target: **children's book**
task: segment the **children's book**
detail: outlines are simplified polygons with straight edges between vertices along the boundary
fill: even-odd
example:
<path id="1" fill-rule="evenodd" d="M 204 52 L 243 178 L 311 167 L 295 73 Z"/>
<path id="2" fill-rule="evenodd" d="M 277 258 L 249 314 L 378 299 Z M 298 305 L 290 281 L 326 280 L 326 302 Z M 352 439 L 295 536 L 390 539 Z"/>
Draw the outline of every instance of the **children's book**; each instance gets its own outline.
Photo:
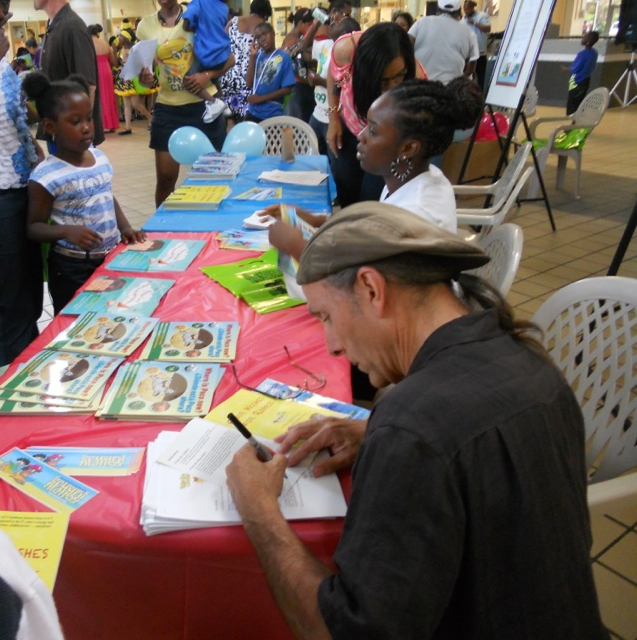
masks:
<path id="1" fill-rule="evenodd" d="M 2 389 L 9 391 L 18 391 L 87 401 L 102 389 L 111 375 L 124 359 L 116 357 L 45 350 L 35 355 L 16 373 L 2 383 Z"/>
<path id="2" fill-rule="evenodd" d="M 118 276 L 99 276 L 91 282 L 72 300 L 64 308 L 61 313 L 65 315 L 78 315 L 90 311 L 106 312 L 115 311 L 148 317 L 154 312 L 161 299 L 174 283 L 175 280 L 150 278 L 142 278 Z"/>
<path id="3" fill-rule="evenodd" d="M 221 249 L 230 249 L 252 251 L 265 251 L 271 248 L 268 237 L 267 231 L 250 231 L 234 229 L 230 229 L 217 234 L 217 240 Z"/>
<path id="4" fill-rule="evenodd" d="M 22 512 L 0 511 L 0 530 L 4 531 L 11 539 L 18 551 L 45 584 L 51 593 L 54 587 L 68 526 L 69 515 L 65 513 L 45 512 Z"/>
<path id="5" fill-rule="evenodd" d="M 196 164 L 190 167 L 186 175 L 191 180 L 233 180 L 238 174 L 241 167 L 231 164 Z"/>
<path id="6" fill-rule="evenodd" d="M 46 446 L 42 447 L 32 446 L 24 450 L 30 455 L 55 468 L 71 476 L 119 476 L 132 475 L 139 470 L 144 454 L 144 447 L 128 448 L 94 448 Z"/>
<path id="7" fill-rule="evenodd" d="M 98 493 L 96 490 L 48 465 L 24 451 L 16 447 L 0 456 L 0 479 L 10 484 L 22 492 L 58 512 L 70 513 L 84 504 Z"/>
<path id="8" fill-rule="evenodd" d="M 265 313 L 303 304 L 303 300 L 294 299 L 289 296 L 283 279 L 283 275 L 276 265 L 277 257 L 277 249 L 270 249 L 257 258 L 253 258 L 232 263 L 200 268 L 204 273 L 230 291 L 236 296 L 242 298 L 259 313 Z"/>
<path id="9" fill-rule="evenodd" d="M 240 328 L 238 322 L 195 322 L 174 321 L 158 323 L 140 357 L 141 360 L 177 361 L 182 362 L 229 362 L 235 359 L 237 342 Z"/>
<path id="10" fill-rule="evenodd" d="M 95 413 L 99 407 L 102 395 L 100 389 L 89 402 L 69 398 L 57 397 L 20 392 L 0 391 L 0 414 L 26 415 L 24 416 L 61 414 L 88 415 Z"/>
<path id="11" fill-rule="evenodd" d="M 256 392 L 245 389 L 241 389 L 232 396 L 217 406 L 204 417 L 207 420 L 224 425 L 232 426 L 227 417 L 228 413 L 234 413 L 254 435 L 271 439 L 287 431 L 292 426 L 316 417 L 346 417 L 345 414 L 321 407 L 311 406 L 296 402 L 272 398 Z"/>
<path id="12" fill-rule="evenodd" d="M 199 156 L 194 164 L 197 165 L 201 164 L 222 165 L 238 165 L 240 166 L 245 162 L 246 154 L 242 152 L 231 152 L 215 151 Z"/>
<path id="13" fill-rule="evenodd" d="M 138 347 L 151 332 L 158 322 L 156 318 L 138 316 L 108 312 L 96 312 L 92 311 L 81 315 L 66 329 L 56 336 L 45 348 L 53 350 L 127 357 Z"/>
<path id="14" fill-rule="evenodd" d="M 343 414 L 353 419 L 368 419 L 370 412 L 368 409 L 321 395 L 317 393 L 292 386 L 267 378 L 260 384 L 256 388 L 260 391 L 280 398 L 293 400 L 311 407 L 327 409 L 333 411 Z"/>
<path id="15" fill-rule="evenodd" d="M 205 241 L 160 238 L 156 238 L 133 244 L 128 245 L 125 250 L 118 254 L 109 262 L 105 265 L 107 269 L 118 271 L 149 272 L 176 271 L 184 271 L 205 246 Z"/>
<path id="16" fill-rule="evenodd" d="M 221 201 L 231 194 L 231 188 L 227 186 L 205 186 L 182 186 L 169 195 L 162 205 L 164 209 L 184 209 L 189 210 L 193 209 L 212 210 L 217 209 Z"/>
<path id="17" fill-rule="evenodd" d="M 194 363 L 169 363 L 153 361 L 139 361 L 123 365 L 118 372 L 102 403 L 97 416 L 104 419 L 136 419 L 153 422 L 160 421 L 176 422 L 204 415 L 208 412 L 212 403 L 214 392 L 224 372 L 218 364 Z"/>
<path id="18" fill-rule="evenodd" d="M 282 187 L 254 187 L 249 190 L 235 196 L 232 198 L 239 200 L 280 200 L 282 197 Z"/>

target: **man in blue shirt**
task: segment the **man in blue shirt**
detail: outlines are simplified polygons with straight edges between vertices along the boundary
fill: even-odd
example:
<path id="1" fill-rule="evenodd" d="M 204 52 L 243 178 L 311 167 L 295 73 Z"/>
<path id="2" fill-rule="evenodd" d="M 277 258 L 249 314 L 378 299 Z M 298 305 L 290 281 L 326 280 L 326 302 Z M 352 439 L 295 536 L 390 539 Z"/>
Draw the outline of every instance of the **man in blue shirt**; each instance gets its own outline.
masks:
<path id="1" fill-rule="evenodd" d="M 568 69 L 571 74 L 569 81 L 569 90 L 566 111 L 567 115 L 573 114 L 577 109 L 583 100 L 588 91 L 592 74 L 597 62 L 598 52 L 593 48 L 599 39 L 599 33 L 596 31 L 590 31 L 582 37 L 581 43 L 585 48 L 578 53 L 574 61 Z"/>

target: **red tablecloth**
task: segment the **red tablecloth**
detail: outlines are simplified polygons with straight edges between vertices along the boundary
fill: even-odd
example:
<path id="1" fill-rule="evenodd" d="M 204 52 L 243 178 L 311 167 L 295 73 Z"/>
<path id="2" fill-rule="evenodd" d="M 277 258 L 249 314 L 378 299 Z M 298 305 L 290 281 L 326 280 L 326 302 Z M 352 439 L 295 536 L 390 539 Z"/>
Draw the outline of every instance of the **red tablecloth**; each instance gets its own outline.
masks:
<path id="1" fill-rule="evenodd" d="M 223 527 L 146 536 L 138 523 L 146 465 L 134 476 L 83 479 L 101 493 L 72 514 L 54 594 L 67 640 L 112 640 L 228 638 L 275 639 L 292 637 L 269 592 L 258 561 L 241 527 Z M 153 315 L 164 320 L 239 320 L 241 327 L 235 364 L 243 382 L 255 386 L 268 376 L 290 384 L 300 384 L 302 373 L 290 366 L 282 346 L 287 346 L 298 364 L 325 376 L 327 384 L 322 393 L 343 400 L 351 400 L 349 365 L 345 359 L 328 356 L 320 323 L 309 315 L 306 305 L 261 316 L 199 271 L 199 267 L 233 261 L 256 254 L 218 249 L 211 234 L 169 233 L 160 237 L 208 239 L 206 247 L 186 272 L 144 276 L 177 279 Z M 0 450 L 38 445 L 93 446 L 144 446 L 162 430 L 180 430 L 184 424 L 100 421 L 91 416 L 52 416 L 36 417 L 0 417 Z M 343 526 L 340 520 L 293 522 L 296 532 L 314 554 L 329 563 Z M 0 510 L 43 511 L 47 508 L 0 481 Z M 39 338 L 13 364 L 8 374 L 15 372 L 15 363 L 27 361 L 73 320 L 72 316 L 57 316 Z M 215 405 L 232 395 L 238 388 L 231 371 L 226 372 L 215 394 Z"/>

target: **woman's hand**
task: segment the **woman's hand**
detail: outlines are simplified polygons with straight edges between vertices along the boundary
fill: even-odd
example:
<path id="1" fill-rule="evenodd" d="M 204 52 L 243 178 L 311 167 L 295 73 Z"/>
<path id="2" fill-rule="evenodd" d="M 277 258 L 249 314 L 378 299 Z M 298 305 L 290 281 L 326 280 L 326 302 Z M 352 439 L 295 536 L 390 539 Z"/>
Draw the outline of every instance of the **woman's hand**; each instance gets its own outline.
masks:
<path id="1" fill-rule="evenodd" d="M 209 79 L 206 72 L 200 72 L 188 75 L 183 78 L 183 87 L 190 93 L 196 95 L 200 93 L 209 83 Z"/>
<path id="2" fill-rule="evenodd" d="M 338 157 L 338 152 L 342 147 L 342 125 L 339 116 L 335 118 L 330 118 L 326 138 L 328 144 L 333 154 Z"/>

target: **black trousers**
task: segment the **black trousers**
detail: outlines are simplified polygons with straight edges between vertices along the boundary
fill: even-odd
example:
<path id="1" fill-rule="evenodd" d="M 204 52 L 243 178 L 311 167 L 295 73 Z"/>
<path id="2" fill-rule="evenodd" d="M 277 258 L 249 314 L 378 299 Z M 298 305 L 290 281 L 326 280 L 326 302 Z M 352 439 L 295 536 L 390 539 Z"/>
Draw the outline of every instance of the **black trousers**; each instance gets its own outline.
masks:
<path id="1" fill-rule="evenodd" d="M 48 259 L 49 287 L 54 309 L 56 315 L 64 308 L 73 297 L 77 291 L 90 277 L 97 268 L 104 262 L 104 258 L 88 259 L 76 258 L 62 255 L 56 252 L 51 248 Z"/>
<path id="2" fill-rule="evenodd" d="M 587 93 L 590 85 L 590 78 L 584 80 L 573 89 L 569 91 L 567 101 L 566 114 L 571 115 L 577 110 Z"/>

